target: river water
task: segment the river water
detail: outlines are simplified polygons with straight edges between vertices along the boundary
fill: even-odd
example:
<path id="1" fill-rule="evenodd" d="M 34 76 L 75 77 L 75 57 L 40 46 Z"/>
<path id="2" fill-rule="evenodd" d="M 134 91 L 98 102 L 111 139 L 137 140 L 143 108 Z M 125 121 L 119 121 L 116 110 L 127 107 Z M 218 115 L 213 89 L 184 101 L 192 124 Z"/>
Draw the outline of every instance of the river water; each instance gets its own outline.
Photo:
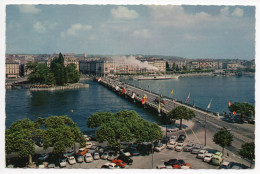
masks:
<path id="1" fill-rule="evenodd" d="M 5 124 L 7 128 L 16 120 L 27 118 L 35 120 L 39 117 L 47 117 L 53 115 L 66 115 L 73 119 L 82 131 L 90 131 L 93 129 L 87 128 L 86 123 L 87 119 L 91 114 L 102 111 L 112 112 L 114 113 L 125 109 L 130 110 L 134 110 L 142 117 L 150 122 L 156 122 L 163 125 L 163 120 L 155 114 L 152 114 L 141 107 L 137 106 L 97 83 L 92 81 L 83 81 L 91 86 L 88 88 L 71 90 L 57 91 L 38 91 L 32 92 L 27 89 L 20 89 L 6 90 L 6 122 Z M 246 77 L 186 77 L 177 79 L 165 80 L 147 80 L 143 81 L 129 80 L 128 82 L 135 85 L 164 95 L 164 96 L 176 98 L 179 100 L 185 101 L 190 92 L 190 98 L 189 103 L 205 109 L 212 97 L 212 102 L 210 110 L 214 112 L 219 112 L 228 111 L 228 101 L 235 102 L 247 102 L 253 104 L 255 103 L 255 81 L 254 77 Z M 170 93 L 173 89 L 173 95 Z"/>

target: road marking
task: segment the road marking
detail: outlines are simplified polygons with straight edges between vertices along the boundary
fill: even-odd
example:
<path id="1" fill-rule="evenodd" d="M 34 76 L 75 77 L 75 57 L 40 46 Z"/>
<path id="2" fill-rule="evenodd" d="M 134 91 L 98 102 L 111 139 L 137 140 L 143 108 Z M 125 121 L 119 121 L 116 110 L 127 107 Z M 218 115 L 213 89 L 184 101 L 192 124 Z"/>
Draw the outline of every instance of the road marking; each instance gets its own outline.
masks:
<path id="1" fill-rule="evenodd" d="M 195 137 L 198 141 L 201 145 L 201 143 L 200 140 L 198 138 L 192 128 L 190 126 L 190 128 L 193 133 Z"/>
<path id="2" fill-rule="evenodd" d="M 185 134 L 188 139 L 189 140 L 190 140 L 184 128 L 183 130 Z"/>

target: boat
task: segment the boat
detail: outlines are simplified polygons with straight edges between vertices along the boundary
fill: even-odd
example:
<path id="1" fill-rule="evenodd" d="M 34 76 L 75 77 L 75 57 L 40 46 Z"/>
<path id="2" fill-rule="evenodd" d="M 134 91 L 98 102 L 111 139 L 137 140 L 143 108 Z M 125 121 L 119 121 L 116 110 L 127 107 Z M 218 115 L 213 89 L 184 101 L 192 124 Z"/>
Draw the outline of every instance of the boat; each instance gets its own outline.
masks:
<path id="1" fill-rule="evenodd" d="M 175 75 L 173 76 L 140 76 L 142 77 L 139 76 L 134 79 L 138 80 L 160 80 L 173 79 L 177 79 L 180 77 Z"/>

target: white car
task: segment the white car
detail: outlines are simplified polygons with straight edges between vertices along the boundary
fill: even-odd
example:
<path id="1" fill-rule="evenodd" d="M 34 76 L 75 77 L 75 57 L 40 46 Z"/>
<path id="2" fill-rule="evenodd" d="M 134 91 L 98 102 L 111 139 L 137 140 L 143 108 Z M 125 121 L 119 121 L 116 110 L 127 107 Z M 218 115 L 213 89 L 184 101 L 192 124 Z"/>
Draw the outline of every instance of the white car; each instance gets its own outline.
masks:
<path id="1" fill-rule="evenodd" d="M 91 138 L 87 135 L 82 135 L 85 137 L 86 141 L 89 141 L 90 139 Z"/>
<path id="2" fill-rule="evenodd" d="M 104 152 L 101 156 L 101 159 L 107 159 L 109 155 L 108 152 Z"/>
<path id="3" fill-rule="evenodd" d="M 209 151 L 203 149 L 199 151 L 196 157 L 197 158 L 204 159 L 204 158 L 208 152 Z"/>
<path id="4" fill-rule="evenodd" d="M 158 144 L 155 148 L 156 149 L 154 150 L 159 152 L 163 150 L 166 146 L 166 144 L 160 144 L 162 143 Z"/>
<path id="5" fill-rule="evenodd" d="M 179 130 L 179 128 L 167 128 L 167 132 L 175 132 Z"/>
<path id="6" fill-rule="evenodd" d="M 215 155 L 211 153 L 207 153 L 204 157 L 203 161 L 206 162 L 210 163 L 213 155 Z"/>
<path id="7" fill-rule="evenodd" d="M 121 151 L 124 155 L 130 157 L 132 155 L 130 154 L 132 153 L 128 152 Z"/>
<path id="8" fill-rule="evenodd" d="M 174 136 L 171 136 L 169 141 L 173 141 L 173 142 L 177 140 L 177 137 L 173 135 Z"/>
<path id="9" fill-rule="evenodd" d="M 100 167 L 102 168 L 115 169 L 120 168 L 114 163 L 107 163 L 103 165 Z"/>
<path id="10" fill-rule="evenodd" d="M 74 157 L 73 156 L 69 156 L 71 157 L 68 157 L 68 161 L 70 165 L 76 164 L 76 161 Z"/>
<path id="11" fill-rule="evenodd" d="M 94 152 L 93 156 L 94 160 L 96 160 L 100 159 L 100 154 L 98 152 Z"/>
<path id="12" fill-rule="evenodd" d="M 66 167 L 67 161 L 66 163 L 66 158 L 61 158 L 60 160 L 59 158 L 59 163 L 60 167 Z"/>
<path id="13" fill-rule="evenodd" d="M 86 142 L 86 147 L 85 148 L 89 149 L 90 148 L 94 145 L 96 145 L 92 142 Z"/>
<path id="14" fill-rule="evenodd" d="M 85 162 L 88 162 L 86 163 L 91 162 L 93 161 L 93 157 L 92 157 L 91 153 L 86 153 L 84 159 L 85 157 Z"/>
<path id="15" fill-rule="evenodd" d="M 178 144 L 177 142 L 174 142 L 176 143 L 170 144 L 167 145 L 167 149 L 169 149 L 174 150 L 175 148 Z"/>
<path id="16" fill-rule="evenodd" d="M 175 151 L 180 152 L 183 150 L 184 146 L 184 144 L 182 143 L 178 143 L 176 147 L 175 146 Z"/>

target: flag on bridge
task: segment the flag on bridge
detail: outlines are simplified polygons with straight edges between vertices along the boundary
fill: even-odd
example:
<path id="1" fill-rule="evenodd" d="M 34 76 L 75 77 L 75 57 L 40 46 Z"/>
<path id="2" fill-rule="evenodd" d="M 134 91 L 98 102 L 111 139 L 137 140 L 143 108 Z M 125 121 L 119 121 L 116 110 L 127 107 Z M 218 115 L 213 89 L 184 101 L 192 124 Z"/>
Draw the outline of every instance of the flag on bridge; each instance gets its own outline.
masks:
<path id="1" fill-rule="evenodd" d="M 212 99 L 211 99 L 207 107 L 208 110 L 211 106 Z"/>
<path id="2" fill-rule="evenodd" d="M 171 92 L 172 96 L 173 94 L 173 89 Z"/>
<path id="3" fill-rule="evenodd" d="M 233 111 L 233 116 L 237 115 L 236 114 L 236 111 Z"/>
<path id="4" fill-rule="evenodd" d="M 160 113 L 161 107 L 160 103 L 159 101 L 158 109 L 158 113 Z"/>
<path id="5" fill-rule="evenodd" d="M 101 77 L 100 76 L 97 80 L 99 83 L 101 81 Z"/>
<path id="6" fill-rule="evenodd" d="M 229 108 L 231 105 L 231 103 L 232 102 L 228 101 Z"/>
<path id="7" fill-rule="evenodd" d="M 126 92 L 125 88 L 123 88 L 122 91 L 122 95 Z"/>
<path id="8" fill-rule="evenodd" d="M 144 105 L 147 100 L 147 97 L 145 95 L 142 100 L 142 104 Z"/>

